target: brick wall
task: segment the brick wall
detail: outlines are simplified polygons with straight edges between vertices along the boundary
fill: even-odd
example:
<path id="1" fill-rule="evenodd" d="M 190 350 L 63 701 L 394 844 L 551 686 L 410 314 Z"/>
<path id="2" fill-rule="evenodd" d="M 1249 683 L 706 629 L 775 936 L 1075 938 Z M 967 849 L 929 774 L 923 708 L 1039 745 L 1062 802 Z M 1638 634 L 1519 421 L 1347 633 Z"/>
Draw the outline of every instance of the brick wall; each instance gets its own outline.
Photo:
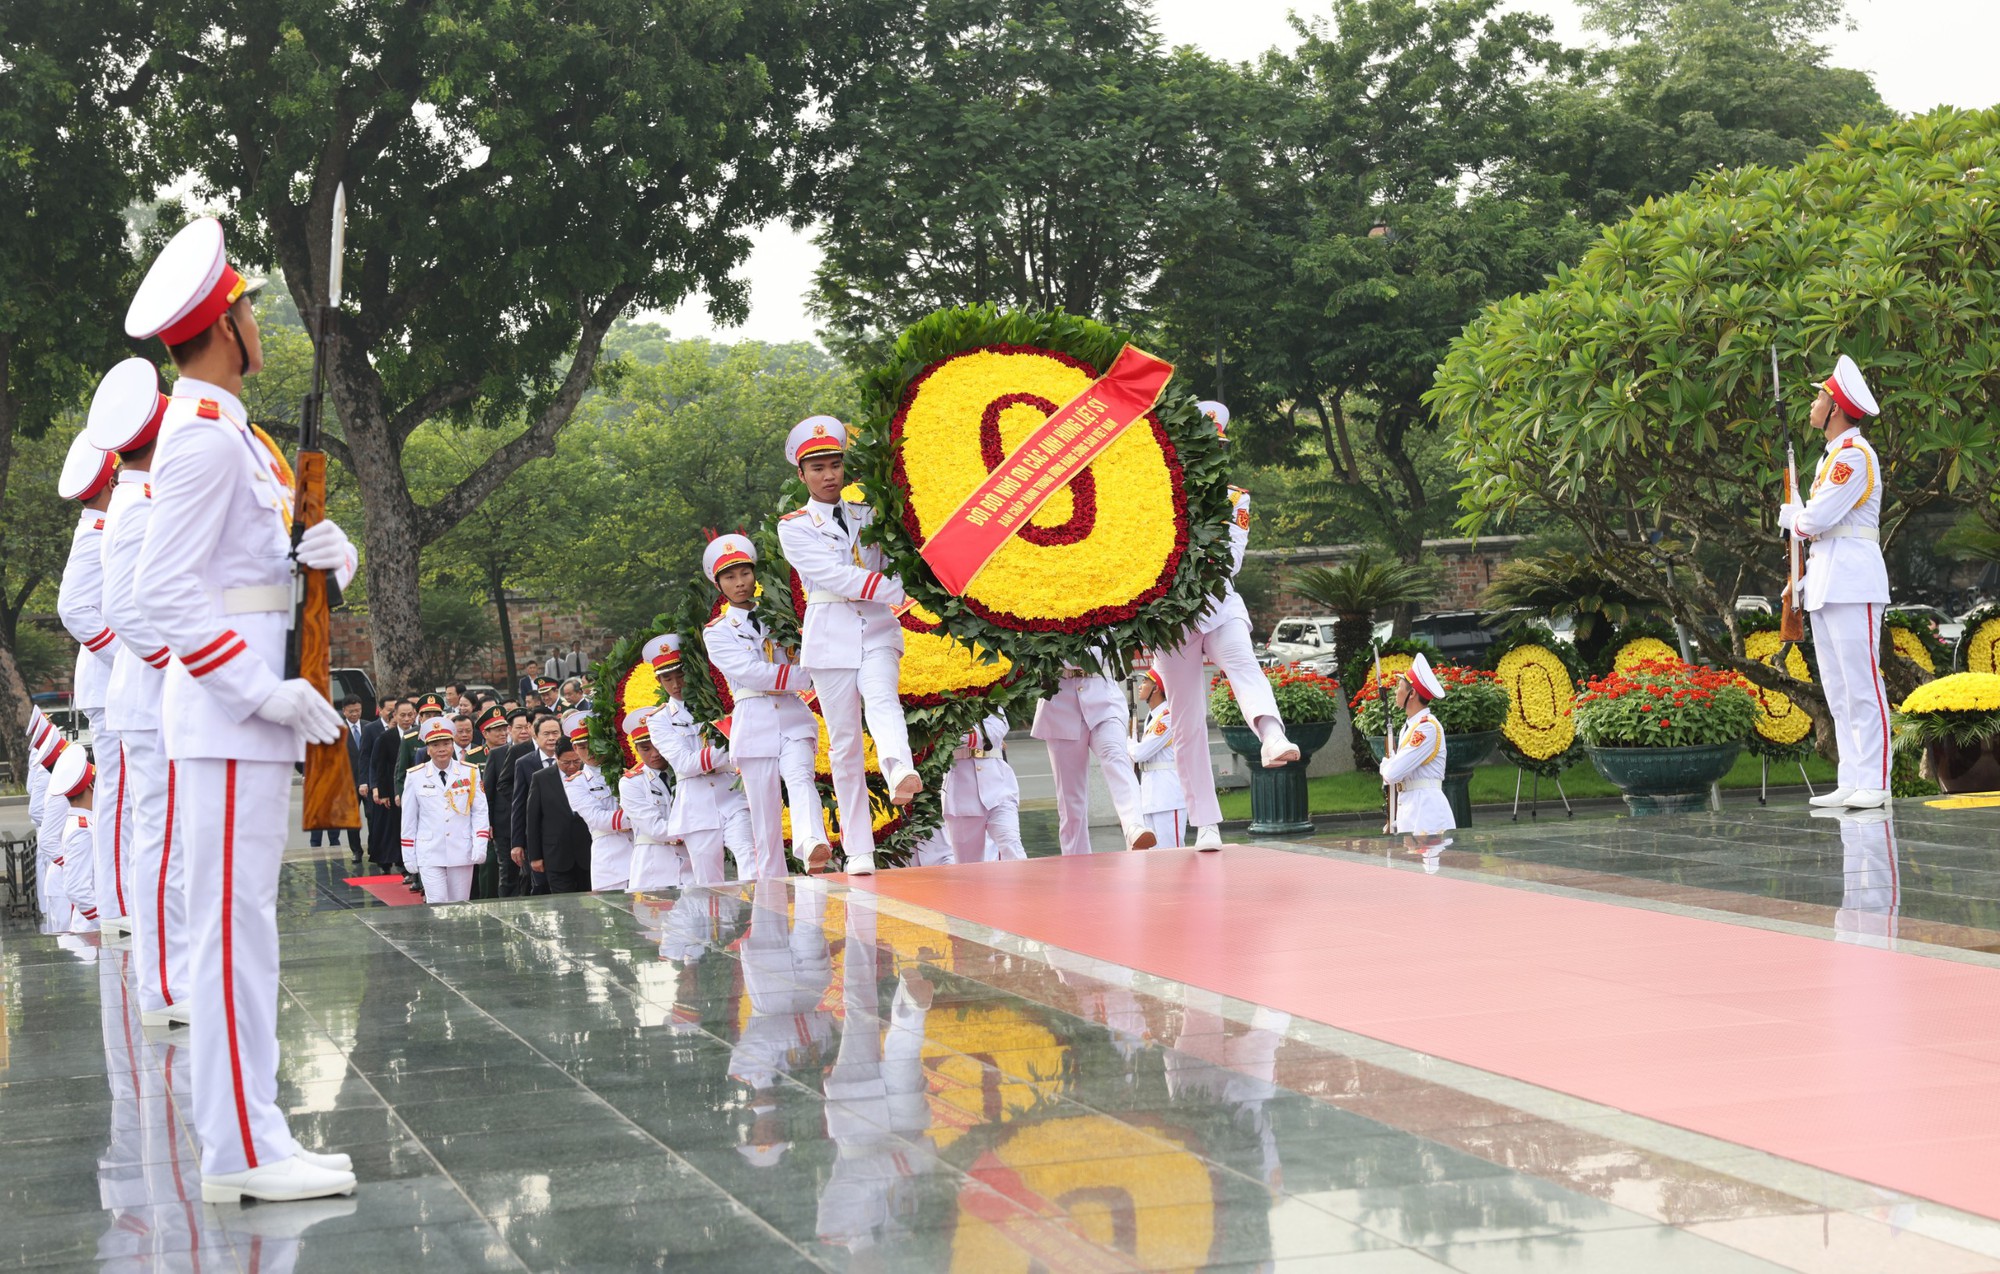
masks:
<path id="1" fill-rule="evenodd" d="M 1497 566 L 1510 558 L 1522 538 L 1518 536 L 1493 536 L 1477 540 L 1457 538 L 1425 541 L 1426 555 L 1436 560 L 1441 570 L 1440 590 L 1423 609 L 1434 611 L 1475 609 Z M 1262 637 L 1279 619 L 1318 614 L 1321 608 L 1290 593 L 1286 584 L 1292 572 L 1309 565 L 1335 569 L 1366 546 L 1346 544 L 1285 549 L 1250 550 L 1246 558 L 1260 561 L 1273 570 L 1277 586 L 1270 605 L 1252 613 L 1253 628 Z"/>

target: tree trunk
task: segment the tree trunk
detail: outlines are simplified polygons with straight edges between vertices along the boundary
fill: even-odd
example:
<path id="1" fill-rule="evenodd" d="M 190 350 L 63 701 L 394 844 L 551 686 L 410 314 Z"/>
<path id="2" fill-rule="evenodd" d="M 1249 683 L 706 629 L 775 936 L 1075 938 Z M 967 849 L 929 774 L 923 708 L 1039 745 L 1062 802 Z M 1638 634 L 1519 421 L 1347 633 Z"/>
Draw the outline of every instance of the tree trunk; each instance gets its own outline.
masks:
<path id="1" fill-rule="evenodd" d="M 495 606 L 505 660 L 507 681 L 503 689 L 502 700 L 513 696 L 519 683 L 516 654 L 502 571 L 497 563 L 489 563 L 488 570 L 490 592 Z"/>
<path id="2" fill-rule="evenodd" d="M 1335 635 L 1335 649 L 1338 666 L 1336 671 L 1343 674 L 1355 655 L 1369 648 L 1372 629 L 1373 614 L 1342 613 L 1336 616 Z M 1372 754 L 1358 728 L 1351 727 L 1349 740 L 1356 768 L 1365 772 L 1375 765 Z M 1343 698 L 1351 694 L 1343 683 Z"/>
<path id="3" fill-rule="evenodd" d="M 22 680 L 13 649 L 14 631 L 11 627 L 0 633 L 0 757 L 4 757 L 16 779 L 25 787 L 29 759 L 26 744 L 25 729 L 31 704 L 28 688 Z M 0 506 L 4 503 L 20 406 L 11 384 L 11 358 L 13 339 L 11 335 L 0 335 Z"/>

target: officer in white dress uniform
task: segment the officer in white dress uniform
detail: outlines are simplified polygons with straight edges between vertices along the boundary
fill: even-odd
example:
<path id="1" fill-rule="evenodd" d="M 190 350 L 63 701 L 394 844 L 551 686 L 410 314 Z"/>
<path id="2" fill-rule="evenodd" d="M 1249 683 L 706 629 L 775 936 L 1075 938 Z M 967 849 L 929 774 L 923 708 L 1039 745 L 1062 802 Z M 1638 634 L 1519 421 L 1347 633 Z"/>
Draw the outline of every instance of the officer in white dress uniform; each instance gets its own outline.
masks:
<path id="1" fill-rule="evenodd" d="M 628 887 L 633 893 L 662 890 L 693 884 L 685 847 L 671 829 L 674 799 L 666 757 L 652 742 L 648 719 L 657 708 L 649 706 L 628 711 L 621 724 L 638 762 L 620 777 L 618 798 L 626 827 L 632 832 L 633 844 Z"/>
<path id="2" fill-rule="evenodd" d="M 1139 679 L 1141 699 L 1150 710 L 1138 739 L 1129 743 L 1130 757 L 1139 775 L 1142 811 L 1160 846 L 1179 848 L 1185 845 L 1186 802 L 1175 759 L 1175 738 L 1165 688 L 1157 668 L 1148 668 Z"/>
<path id="3" fill-rule="evenodd" d="M 237 389 L 262 363 L 248 284 L 227 261 L 221 225 L 204 217 L 183 228 L 157 257 L 127 311 L 127 335 L 163 340 L 181 373 L 160 432 L 153 467 L 153 518 L 139 561 L 135 595 L 138 610 L 173 654 L 163 694 L 162 725 L 166 754 L 175 767 L 176 809 L 186 839 L 205 859 L 187 878 L 194 1125 L 201 1146 L 204 1200 L 293 1199 L 352 1192 L 356 1183 L 346 1155 L 317 1155 L 298 1146 L 277 1103 L 277 876 L 287 836 L 293 773 L 307 742 L 332 743 L 341 739 L 341 715 L 306 680 L 282 676 L 296 562 L 349 583 L 357 561 L 345 534 L 329 520 L 307 529 L 294 550 L 283 460 L 250 429 Z"/>
<path id="4" fill-rule="evenodd" d="M 1246 489 L 1231 487 L 1232 517 L 1229 531 L 1232 559 L 1230 577 L 1220 598 L 1207 609 L 1180 645 L 1156 653 L 1155 665 L 1167 690 L 1178 771 L 1187 802 L 1187 820 L 1196 827 L 1195 849 L 1220 850 L 1220 814 L 1209 753 L 1206 661 L 1213 661 L 1228 678 L 1244 718 L 1261 739 L 1261 762 L 1270 769 L 1298 760 L 1301 751 L 1287 737 L 1272 690 L 1253 649 L 1248 611 L 1232 583 L 1243 562 L 1249 536 L 1250 496 Z M 1198 404 L 1214 423 L 1220 438 L 1227 442 L 1228 409 L 1217 401 Z"/>
<path id="5" fill-rule="evenodd" d="M 1814 817 L 1837 820 L 1843 852 L 1843 891 L 1841 903 L 1835 915 L 1834 934 L 1836 941 L 1893 950 L 1898 936 L 1900 905 L 1899 853 L 1892 811 L 1879 808 L 1813 810 Z"/>
<path id="6" fill-rule="evenodd" d="M 754 544 L 744 535 L 728 534 L 715 537 L 704 550 L 703 574 L 721 590 L 727 605 L 704 629 L 703 638 L 710 662 L 725 676 L 734 705 L 731 715 L 730 750 L 740 771 L 752 826 L 753 860 L 743 879 L 786 875 L 783 814 L 787 801 L 791 812 L 795 855 L 812 871 L 820 870 L 831 856 L 815 774 L 819 722 L 798 694 L 808 688 L 808 676 L 766 631 L 754 612 L 757 554 Z"/>
<path id="7" fill-rule="evenodd" d="M 777 1136 L 775 1089 L 781 1076 L 814 1060 L 832 1036 L 832 1013 L 820 1005 L 832 979 L 831 954 L 824 931 L 825 889 L 816 883 L 798 888 L 790 922 L 786 913 L 795 893 L 782 876 L 755 882 L 750 924 L 737 951 L 750 1013 L 731 1051 L 729 1076 L 748 1087 L 756 1121 L 738 1150 L 756 1166 L 772 1167 L 791 1144 Z"/>
<path id="8" fill-rule="evenodd" d="M 684 844 L 694 885 L 715 886 L 725 881 L 725 848 L 736 856 L 739 872 L 752 858 L 748 809 L 728 747 L 714 747 L 703 738 L 699 725 L 681 699 L 685 673 L 680 660 L 678 635 L 665 633 L 647 644 L 656 680 L 666 700 L 647 718 L 651 741 L 666 759 L 677 780 L 669 832 Z"/>
<path id="9" fill-rule="evenodd" d="M 69 899 L 60 862 L 66 856 L 63 851 L 64 823 L 67 813 L 67 802 L 51 790 L 51 774 L 63 752 L 82 747 L 68 741 L 59 728 L 51 726 L 37 746 L 31 760 L 31 770 L 39 772 L 42 780 L 41 800 L 34 805 L 34 823 L 37 834 L 37 868 L 38 904 L 45 921 L 43 932 L 56 932 L 54 921 L 59 912 L 63 920 L 62 932 L 67 932 Z"/>
<path id="10" fill-rule="evenodd" d="M 469 901 L 475 866 L 485 860 L 491 835 L 488 801 L 478 769 L 455 755 L 454 727 L 446 717 L 433 717 L 422 729 L 421 736 L 428 758 L 407 771 L 402 799 L 401 841 L 405 866 L 421 876 L 425 903 L 437 904 Z"/>
<path id="11" fill-rule="evenodd" d="M 848 874 L 874 872 L 872 813 L 866 782 L 862 722 L 873 739 L 893 804 L 907 804 L 924 785 L 914 766 L 898 692 L 904 640 L 897 610 L 907 602 L 900 580 L 882 573 L 887 561 L 880 547 L 862 544 L 859 536 L 875 515 L 868 505 L 843 499 L 846 426 L 831 416 L 813 416 L 794 426 L 787 439 L 786 455 L 808 487 L 808 504 L 780 518 L 778 530 L 785 557 L 807 589 L 807 608 L 802 630 L 800 661 L 809 670 L 828 732 L 830 761 Z"/>
<path id="12" fill-rule="evenodd" d="M 1017 776 L 1001 751 L 1009 726 L 1004 716 L 992 713 L 953 748 L 953 766 L 946 772 L 941 789 L 942 812 L 952 861 L 966 863 L 986 860 L 990 841 L 998 860 L 1026 858 L 1019 826 L 1020 789 Z"/>
<path id="13" fill-rule="evenodd" d="M 133 928 L 137 1003 L 143 1025 L 156 1028 L 191 1021 L 187 997 L 187 925 L 184 845 L 167 823 L 172 772 L 161 741 L 161 707 L 170 653 L 163 638 L 142 617 L 135 600 L 138 563 L 151 522 L 153 506 L 150 471 L 158 433 L 170 401 L 160 390 L 158 371 L 150 360 L 135 357 L 120 362 L 100 383 L 92 399 L 85 438 L 119 456 L 119 472 L 106 515 L 102 545 L 104 621 L 118 634 L 104 719 L 118 741 L 126 827 L 117 838 L 125 846 L 128 914 Z"/>
<path id="14" fill-rule="evenodd" d="M 1155 845 L 1155 835 L 1146 825 L 1140 801 L 1140 790 L 1126 747 L 1128 704 L 1119 682 L 1104 670 L 1105 651 L 1093 649 L 1093 667 L 1065 665 L 1056 692 L 1038 702 L 1029 735 L 1047 745 L 1056 793 L 1060 847 L 1063 854 L 1090 854 L 1088 766 L 1095 753 L 1129 850 L 1146 849 Z"/>
<path id="15" fill-rule="evenodd" d="M 49 774 L 42 760 L 53 741 L 61 733 L 39 708 L 31 705 L 27 730 L 28 742 L 28 758 L 26 786 L 28 824 L 39 832 Z M 47 869 L 42 864 L 45 848 L 53 852 L 52 847 L 38 843 L 36 893 L 38 910 L 46 915 L 49 909 Z"/>
<path id="16" fill-rule="evenodd" d="M 73 878 L 86 883 L 94 873 L 93 790 L 98 776 L 83 747 L 72 744 L 59 749 L 50 768 L 50 785 L 44 797 L 44 821 L 39 835 L 57 847 L 50 864 L 64 885 Z M 52 931 L 81 934 L 97 931 L 98 917 L 87 887 L 66 892 L 67 902 L 58 902 Z"/>
<path id="17" fill-rule="evenodd" d="M 561 725 L 585 763 L 575 774 L 564 778 L 565 792 L 573 812 L 582 818 L 592 833 L 591 887 L 593 891 L 625 890 L 629 882 L 634 841 L 612 781 L 607 779 L 589 751 L 590 712 L 573 711 L 564 715 Z"/>
<path id="18" fill-rule="evenodd" d="M 1889 699 L 1880 672 L 1878 647 L 1882 616 L 1891 595 L 1878 533 L 1885 495 L 1883 470 L 1872 446 L 1860 433 L 1860 422 L 1879 413 L 1878 405 L 1852 358 L 1842 354 L 1812 407 L 1811 421 L 1826 437 L 1826 452 L 1818 465 L 1805 504 L 1789 503 L 1780 509 L 1780 525 L 1811 541 L 1799 601 L 1810 618 L 1821 686 L 1834 722 L 1839 762 L 1835 789 L 1812 798 L 1810 804 L 1826 807 L 1876 808 L 1890 802 Z"/>
<path id="19" fill-rule="evenodd" d="M 115 652 L 115 635 L 104 619 L 102 547 L 105 518 L 115 481 L 116 455 L 92 444 L 86 434 L 79 434 L 71 445 L 58 480 L 58 495 L 83 505 L 62 577 L 57 606 L 62 625 L 79 644 L 73 679 L 72 705 L 83 712 L 91 727 L 91 740 L 108 793 L 118 790 L 117 739 L 105 724 L 106 691 Z M 80 909 L 98 918 L 90 927 L 109 919 L 112 934 L 127 934 L 121 902 L 122 865 L 117 840 L 120 819 L 107 807 L 107 818 L 95 824 L 103 847 L 84 859 L 67 861 L 65 888 Z"/>
<path id="20" fill-rule="evenodd" d="M 1398 682 L 1395 701 L 1407 719 L 1395 750 L 1382 760 L 1379 769 L 1383 785 L 1397 787 L 1397 817 L 1391 831 L 1404 834 L 1436 834 L 1456 828 L 1455 818 L 1441 788 L 1448 756 L 1445 732 L 1427 705 L 1444 696 L 1445 690 L 1422 653 L 1416 654 L 1409 672 Z"/>

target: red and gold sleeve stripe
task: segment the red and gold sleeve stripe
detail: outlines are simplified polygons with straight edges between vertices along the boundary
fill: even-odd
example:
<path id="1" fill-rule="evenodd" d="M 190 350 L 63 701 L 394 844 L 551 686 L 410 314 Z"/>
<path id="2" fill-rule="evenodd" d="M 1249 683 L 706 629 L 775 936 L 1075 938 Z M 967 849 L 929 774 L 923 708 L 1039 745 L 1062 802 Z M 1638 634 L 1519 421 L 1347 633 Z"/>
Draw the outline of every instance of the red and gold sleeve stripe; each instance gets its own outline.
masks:
<path id="1" fill-rule="evenodd" d="M 98 633 L 82 643 L 85 647 L 93 652 L 101 651 L 110 645 L 115 638 L 115 634 L 106 626 Z"/>
<path id="2" fill-rule="evenodd" d="M 787 688 L 791 664 L 780 664 L 774 688 L 781 691 Z"/>
<path id="3" fill-rule="evenodd" d="M 246 649 L 247 645 L 235 630 L 225 630 L 222 634 L 195 651 L 182 657 L 182 662 L 190 674 L 200 678 L 215 671 L 232 660 Z"/>
<path id="4" fill-rule="evenodd" d="M 699 761 L 699 767 L 702 772 L 710 772 L 713 768 L 712 747 L 704 746 L 701 751 Z"/>
<path id="5" fill-rule="evenodd" d="M 865 579 L 861 594 L 861 600 L 873 600 L 876 592 L 883 578 L 879 572 L 871 572 Z"/>

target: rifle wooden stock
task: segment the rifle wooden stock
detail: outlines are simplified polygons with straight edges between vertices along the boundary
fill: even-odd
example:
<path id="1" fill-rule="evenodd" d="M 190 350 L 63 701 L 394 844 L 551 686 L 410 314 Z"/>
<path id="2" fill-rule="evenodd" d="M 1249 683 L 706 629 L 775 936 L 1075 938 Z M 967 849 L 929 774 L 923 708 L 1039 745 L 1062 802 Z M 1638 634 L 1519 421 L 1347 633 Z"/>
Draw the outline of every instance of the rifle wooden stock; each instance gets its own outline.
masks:
<path id="1" fill-rule="evenodd" d="M 1779 632 L 1781 643 L 1795 644 L 1805 640 L 1805 627 L 1803 613 L 1797 602 L 1798 585 L 1803 573 L 1798 533 L 1794 530 L 1786 533 L 1787 581 L 1781 604 Z M 1794 501 L 1796 480 L 1788 446 L 1788 459 L 1785 480 L 1785 503 Z"/>
<path id="2" fill-rule="evenodd" d="M 304 767 L 302 827 L 307 830 L 359 829 L 359 805 L 345 737 L 331 744 L 307 744 Z M 330 614 L 327 572 L 301 568 L 304 593 L 296 634 L 299 675 L 330 700 Z M 326 456 L 323 450 L 301 450 L 295 468 L 297 486 L 296 525 L 302 529 L 325 519 Z"/>

